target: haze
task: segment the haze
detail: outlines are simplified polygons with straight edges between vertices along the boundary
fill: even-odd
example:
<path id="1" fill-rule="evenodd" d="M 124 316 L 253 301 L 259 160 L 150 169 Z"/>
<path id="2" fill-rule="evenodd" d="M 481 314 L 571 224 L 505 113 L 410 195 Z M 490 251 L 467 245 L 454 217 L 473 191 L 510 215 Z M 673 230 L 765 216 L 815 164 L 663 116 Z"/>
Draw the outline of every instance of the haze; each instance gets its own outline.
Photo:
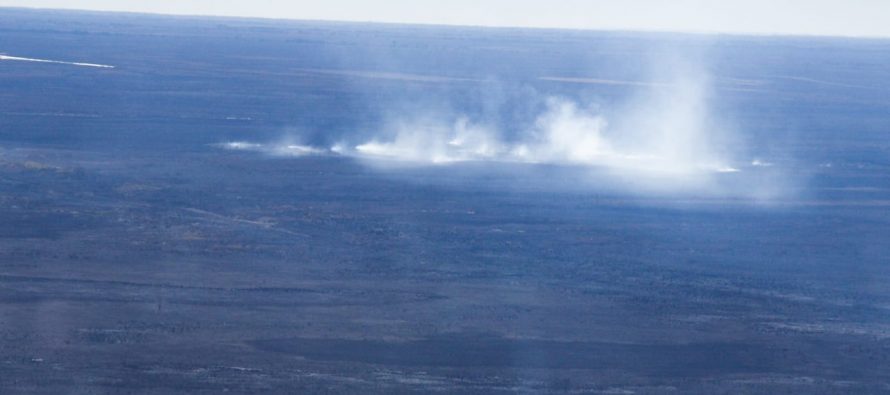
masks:
<path id="1" fill-rule="evenodd" d="M 890 37 L 890 24 L 886 23 L 890 10 L 890 2 L 875 0 L 834 1 L 830 0 L 790 0 L 780 1 L 758 0 L 732 0 L 717 2 L 698 0 L 661 1 L 655 0 L 632 0 L 624 1 L 580 0 L 534 1 L 489 0 L 484 2 L 461 0 L 446 2 L 426 0 L 390 0 L 383 2 L 369 2 L 358 0 L 301 1 L 295 2 L 279 0 L 233 1 L 195 0 L 191 1 L 151 0 L 116 1 L 112 0 L 0 0 L 0 6 L 118 11 L 173 14 L 231 16 L 276 18 L 460 25 L 534 27 L 610 30 L 674 31 L 693 32 L 847 36 L 858 37 Z"/>

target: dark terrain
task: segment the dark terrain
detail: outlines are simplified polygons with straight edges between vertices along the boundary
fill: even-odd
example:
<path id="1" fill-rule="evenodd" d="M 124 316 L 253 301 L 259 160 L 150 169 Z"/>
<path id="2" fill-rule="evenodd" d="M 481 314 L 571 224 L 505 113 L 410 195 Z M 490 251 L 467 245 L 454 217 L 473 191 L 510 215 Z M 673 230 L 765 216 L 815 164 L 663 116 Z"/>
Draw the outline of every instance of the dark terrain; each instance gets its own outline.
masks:
<path id="1" fill-rule="evenodd" d="M 413 26 L 173 17 L 0 9 L 0 52 L 12 56 L 114 65 L 113 69 L 1 60 L 0 65 L 0 393 L 389 393 L 398 392 L 497 393 L 530 392 L 632 394 L 802 393 L 807 394 L 890 393 L 890 41 L 829 38 L 716 36 Z M 664 47 L 705 55 L 715 79 L 714 105 L 743 129 L 749 147 L 782 167 L 795 190 L 762 203 L 730 196 L 623 194 L 620 188 L 565 187 L 578 174 L 557 166 L 464 164 L 446 167 L 379 169 L 352 158 L 333 156 L 278 157 L 215 147 L 225 141 L 271 141 L 296 134 L 307 144 L 325 146 L 378 126 L 389 113 L 431 105 L 510 126 L 527 123 L 539 93 L 620 103 L 634 86 L 571 82 L 580 79 L 635 81 L 647 74 L 648 53 Z"/>

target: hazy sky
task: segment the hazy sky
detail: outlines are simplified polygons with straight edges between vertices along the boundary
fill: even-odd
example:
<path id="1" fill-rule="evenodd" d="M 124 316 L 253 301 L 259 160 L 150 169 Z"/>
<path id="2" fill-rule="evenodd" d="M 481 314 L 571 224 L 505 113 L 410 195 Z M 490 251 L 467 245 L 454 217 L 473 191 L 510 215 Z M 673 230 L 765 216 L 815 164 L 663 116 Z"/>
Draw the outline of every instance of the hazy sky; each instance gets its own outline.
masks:
<path id="1" fill-rule="evenodd" d="M 518 26 L 598 29 L 652 30 L 778 34 L 801 34 L 890 37 L 890 0 L 377 0 L 321 0 L 317 1 L 259 0 L 236 1 L 228 0 L 0 0 L 0 6 L 13 6 L 128 11 L 158 13 L 242 16 L 303 19 L 423 23 L 492 26 Z"/>

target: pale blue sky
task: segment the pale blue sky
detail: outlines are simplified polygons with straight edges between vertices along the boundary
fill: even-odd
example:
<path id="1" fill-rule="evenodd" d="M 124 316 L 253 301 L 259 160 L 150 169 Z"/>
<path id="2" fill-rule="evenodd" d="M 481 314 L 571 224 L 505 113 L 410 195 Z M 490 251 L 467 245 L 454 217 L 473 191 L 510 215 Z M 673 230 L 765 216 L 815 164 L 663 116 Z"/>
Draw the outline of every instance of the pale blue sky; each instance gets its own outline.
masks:
<path id="1" fill-rule="evenodd" d="M 421 23 L 493 26 L 555 27 L 562 28 L 712 32 L 774 34 L 792 34 L 890 37 L 890 0 L 582 0 L 335 0 L 314 1 L 258 0 L 238 1 L 226 0 L 0 0 L 0 6 L 105 10 L 176 14 L 265 17 L 278 18 Z"/>

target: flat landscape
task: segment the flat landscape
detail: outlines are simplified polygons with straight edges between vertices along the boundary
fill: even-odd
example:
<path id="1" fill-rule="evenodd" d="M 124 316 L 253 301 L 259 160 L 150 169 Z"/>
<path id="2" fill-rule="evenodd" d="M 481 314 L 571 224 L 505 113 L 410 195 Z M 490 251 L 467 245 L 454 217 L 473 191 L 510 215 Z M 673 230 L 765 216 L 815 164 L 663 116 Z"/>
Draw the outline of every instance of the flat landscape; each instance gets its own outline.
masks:
<path id="1" fill-rule="evenodd" d="M 346 393 L 837 394 L 890 392 L 890 51 L 889 40 L 474 28 L 110 14 L 0 8 L 0 340 L 0 393 Z M 654 129 L 695 128 L 701 134 L 671 133 L 655 147 L 630 145 L 618 132 L 654 122 Z M 594 138 L 574 130 L 604 129 Z M 722 144 L 700 142 L 720 132 Z M 593 145 L 596 154 L 570 148 Z"/>

